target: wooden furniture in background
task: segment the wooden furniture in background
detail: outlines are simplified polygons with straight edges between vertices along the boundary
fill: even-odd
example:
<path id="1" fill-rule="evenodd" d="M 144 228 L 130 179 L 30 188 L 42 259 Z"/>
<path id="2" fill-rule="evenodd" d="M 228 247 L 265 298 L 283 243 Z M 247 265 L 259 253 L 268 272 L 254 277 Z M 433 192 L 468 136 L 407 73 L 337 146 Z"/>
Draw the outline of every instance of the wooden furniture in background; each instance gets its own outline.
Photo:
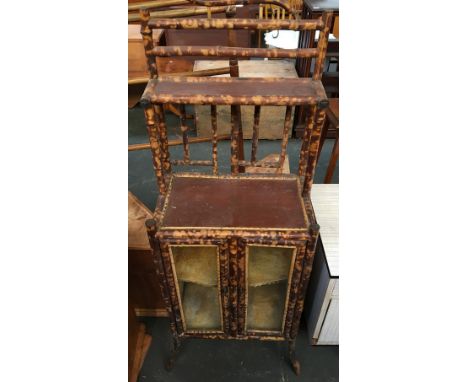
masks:
<path id="1" fill-rule="evenodd" d="M 315 184 L 311 193 L 312 203 L 317 221 L 320 226 L 320 237 L 317 247 L 313 269 L 307 294 L 304 313 L 307 324 L 309 342 L 314 345 L 339 345 L 339 224 L 338 220 L 339 214 L 339 184 Z"/>
<path id="2" fill-rule="evenodd" d="M 332 182 L 332 179 L 336 165 L 339 155 L 339 99 L 335 98 L 329 98 L 329 105 L 326 111 L 326 118 L 322 133 L 321 139 L 319 147 L 319 158 L 321 153 L 325 140 L 328 136 L 327 132 L 332 128 L 336 131 L 335 135 L 334 144 L 325 176 L 324 183 L 328 184 Z"/>
<path id="3" fill-rule="evenodd" d="M 158 278 L 151 249 L 146 232 L 145 221 L 154 217 L 149 209 L 129 191 L 128 196 L 128 280 L 129 303 L 135 308 L 135 313 L 139 316 L 167 317 L 167 313 L 165 305 L 161 295 Z"/>
<path id="4" fill-rule="evenodd" d="M 251 339 L 287 341 L 292 369 L 299 375 L 300 367 L 294 348 L 319 231 L 310 200 L 310 193 L 317 160 L 321 133 L 328 101 L 321 82 L 313 78 L 240 78 L 237 57 L 273 57 L 278 58 L 315 57 L 318 72 L 323 69 L 332 14 L 326 12 L 320 19 L 303 21 L 277 20 L 149 19 L 149 12 L 142 11 L 142 32 L 145 43 L 145 51 L 152 75 L 140 102 L 144 109 L 159 194 L 154 218 L 147 221 L 148 235 L 156 262 L 162 293 L 169 314 L 174 347 L 166 367 L 171 368 L 183 338 Z M 156 47 L 152 42 L 152 30 L 156 28 L 193 29 L 267 29 L 320 30 L 319 44 L 316 49 L 253 49 L 230 46 L 226 47 Z M 230 57 L 230 78 L 197 77 L 158 77 L 155 56 L 187 55 L 200 56 Z M 212 149 L 211 160 L 191 160 L 184 112 L 187 104 L 210 105 Z M 276 160 L 260 162 L 257 158 L 261 112 L 263 106 L 286 106 L 282 135 L 281 150 Z M 292 117 L 292 108 L 299 105 L 306 107 L 308 118 L 299 160 L 298 175 L 283 175 Z M 218 107 L 224 105 L 231 107 L 231 175 L 218 175 Z M 181 111 L 180 123 L 184 150 L 182 159 L 172 159 L 169 150 L 167 127 L 163 107 L 168 102 L 178 105 Z M 254 106 L 254 121 L 251 153 L 249 162 L 242 157 L 243 137 L 240 106 Z M 179 165 L 212 166 L 213 175 L 191 173 L 175 175 L 173 168 Z M 274 174 L 264 175 L 239 174 L 248 167 L 266 167 L 274 169 Z"/>
<path id="5" fill-rule="evenodd" d="M 334 35 L 334 39 L 330 39 L 327 52 L 327 63 L 318 74 L 312 58 L 301 58 L 296 61 L 296 66 L 297 72 L 300 77 L 311 77 L 321 80 L 329 97 L 339 97 L 339 44 L 338 35 Z M 333 12 L 331 30 L 335 32 L 339 31 L 338 21 L 339 19 L 339 4 L 338 0 L 304 0 L 302 19 L 314 19 L 320 16 L 324 12 Z M 300 31 L 298 48 L 312 48 L 316 46 L 318 42 L 315 31 Z M 301 137 L 304 132 L 305 120 L 304 110 L 298 107 L 295 114 L 293 129 L 293 137 Z M 335 137 L 336 130 L 330 128 L 327 133 L 329 138 Z M 329 65 L 333 63 L 336 65 Z"/>
<path id="6" fill-rule="evenodd" d="M 129 382 L 137 382 L 139 373 L 141 369 L 152 339 L 150 335 L 146 333 L 146 329 L 143 323 L 138 322 L 133 306 L 129 305 L 128 314 L 128 374 Z"/>

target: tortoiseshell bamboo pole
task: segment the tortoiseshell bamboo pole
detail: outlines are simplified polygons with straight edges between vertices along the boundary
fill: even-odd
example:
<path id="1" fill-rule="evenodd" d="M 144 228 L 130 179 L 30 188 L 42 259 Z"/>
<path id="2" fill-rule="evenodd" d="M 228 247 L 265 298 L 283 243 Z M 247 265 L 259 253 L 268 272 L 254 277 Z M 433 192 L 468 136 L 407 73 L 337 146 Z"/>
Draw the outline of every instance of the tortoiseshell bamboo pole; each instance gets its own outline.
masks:
<path id="1" fill-rule="evenodd" d="M 301 42 L 298 46 L 299 48 L 314 49 L 315 41 L 315 29 L 310 31 L 301 31 Z M 310 77 L 311 73 L 310 74 L 310 69 L 312 62 L 312 57 L 306 57 L 300 59 L 298 73 L 301 73 L 303 77 Z M 297 123 L 296 121 L 302 121 L 305 119 L 304 116 L 306 109 L 303 105 L 296 108 L 295 114 L 295 123 Z M 293 132 L 294 136 L 295 134 L 294 130 Z"/>
<path id="2" fill-rule="evenodd" d="M 209 160 L 187 160 L 183 159 L 185 160 L 173 160 L 172 159 L 171 164 L 176 165 L 184 165 L 203 166 L 213 166 L 213 162 Z"/>
<path id="3" fill-rule="evenodd" d="M 151 149 L 151 147 L 149 143 L 145 143 L 141 144 L 137 144 L 129 145 L 128 147 L 128 151 L 135 151 L 142 150 Z M 189 144 L 199 143 L 212 141 L 214 139 L 211 137 L 196 137 L 194 138 L 189 138 Z M 181 140 L 171 140 L 167 142 L 169 147 L 173 146 L 182 145 L 183 145 L 183 141 Z M 224 140 L 228 140 L 232 137 L 231 136 L 230 134 L 224 134 L 217 136 L 217 141 Z"/>
<path id="4" fill-rule="evenodd" d="M 137 11 L 141 9 L 142 8 L 151 9 L 155 9 L 165 7 L 181 5 L 190 5 L 192 1 L 184 0 L 157 0 L 155 1 L 140 2 L 138 3 L 128 4 L 128 11 Z"/>
<path id="5" fill-rule="evenodd" d="M 217 114 L 216 105 L 211 105 L 211 113 L 212 135 L 212 147 L 213 169 L 213 173 L 214 175 L 218 175 L 218 162 L 217 143 L 218 139 L 217 134 Z"/>
<path id="6" fill-rule="evenodd" d="M 325 109 L 318 109 L 315 116 L 314 121 L 314 127 L 312 130 L 310 138 L 306 172 L 305 176 L 302 197 L 309 197 L 312 185 L 318 157 L 318 152 L 320 141 L 321 134 L 322 130 L 325 120 Z"/>
<path id="7" fill-rule="evenodd" d="M 316 111 L 316 105 L 309 107 L 308 112 L 306 126 L 302 140 L 299 163 L 298 176 L 304 176 L 306 168 L 308 152 L 310 139 L 312 130 L 314 126 L 314 118 Z"/>
<path id="8" fill-rule="evenodd" d="M 318 42 L 317 44 L 318 56 L 316 59 L 314 67 L 313 78 L 315 80 L 320 80 L 322 76 L 325 61 L 328 42 L 329 34 L 333 18 L 333 12 L 328 11 L 323 13 L 321 19 L 323 20 L 324 26 L 320 32 Z"/>
<path id="9" fill-rule="evenodd" d="M 229 305 L 230 307 L 229 298 L 229 259 L 228 242 L 224 239 L 219 245 L 219 255 L 220 277 L 220 282 L 219 286 L 221 293 L 222 305 L 224 314 L 223 315 L 223 332 L 229 332 L 230 312 Z"/>
<path id="10" fill-rule="evenodd" d="M 254 162 L 242 160 L 238 162 L 239 166 L 248 166 L 266 168 L 273 168 L 275 169 L 279 168 L 278 161 L 273 162 L 275 163 L 263 162 L 265 163 Z"/>
<path id="11" fill-rule="evenodd" d="M 244 160 L 243 134 L 242 123 L 242 118 L 241 109 L 240 105 L 233 105 L 230 112 L 235 114 L 234 121 L 237 125 L 237 160 Z M 238 61 L 235 56 L 231 56 L 229 60 L 230 73 L 230 77 L 239 77 L 239 70 Z M 237 36 L 234 30 L 228 30 L 228 46 L 233 47 L 237 46 Z M 238 172 L 245 172 L 245 168 L 242 166 L 237 166 Z M 231 13 L 226 15 L 227 19 L 232 19 L 235 13 Z"/>
<path id="12" fill-rule="evenodd" d="M 192 18 L 170 18 L 166 19 L 160 18 L 149 20 L 149 27 L 156 29 L 229 29 L 273 30 L 303 30 L 322 29 L 324 25 L 323 19 L 309 20 L 271 20 L 265 19 L 261 20 L 257 19 L 221 18 L 202 19 Z"/>
<path id="13" fill-rule="evenodd" d="M 307 242 L 307 247 L 305 255 L 304 264 L 301 277 L 296 304 L 291 330 L 289 335 L 291 339 L 296 338 L 298 333 L 300 320 L 304 305 L 305 294 L 306 294 L 308 283 L 312 269 L 316 246 L 320 227 L 316 224 L 312 224 L 309 230 L 311 239 Z"/>
<path id="14" fill-rule="evenodd" d="M 237 122 L 237 116 L 234 104 L 231 107 L 231 173 L 236 176 L 239 172 L 239 152 L 238 148 L 239 142 L 239 125 Z"/>
<path id="15" fill-rule="evenodd" d="M 229 293 L 231 300 L 231 310 L 230 314 L 231 318 L 230 323 L 230 332 L 231 336 L 236 336 L 237 332 L 238 300 L 238 261 L 237 257 L 238 249 L 238 241 L 236 237 L 232 237 L 228 240 L 229 244 L 229 267 L 230 289 Z"/>
<path id="16" fill-rule="evenodd" d="M 314 48 L 294 49 L 289 49 L 273 48 L 269 49 L 263 48 L 249 48 L 220 46 L 158 46 L 149 51 L 150 55 L 161 57 L 182 56 L 194 56 L 217 57 L 231 57 L 231 59 L 241 57 L 250 58 L 248 57 L 267 58 L 290 58 L 313 57 L 318 56 L 318 50 Z"/>
<path id="17" fill-rule="evenodd" d="M 290 8 L 290 4 L 288 0 L 191 0 L 196 4 L 204 6 L 208 6 L 231 5 L 248 5 L 265 4 L 269 4 L 276 5 L 288 11 L 289 13 Z"/>
<path id="18" fill-rule="evenodd" d="M 291 279 L 290 292 L 289 305 L 287 308 L 287 314 L 285 320 L 285 328 L 290 328 L 292 324 L 294 316 L 294 308 L 296 304 L 300 282 L 300 277 L 294 277 Z M 303 262 L 306 250 L 306 245 L 301 245 L 298 249 L 296 258 L 294 266 L 294 271 L 300 275 L 302 271 L 303 266 Z M 289 333 L 286 332 L 284 337 L 289 338 Z"/>
<path id="19" fill-rule="evenodd" d="M 184 104 L 180 104 L 180 126 L 182 134 L 183 147 L 184 151 L 184 162 L 189 162 L 190 160 L 189 148 L 188 135 L 188 130 L 186 114 L 186 109 Z"/>
<path id="20" fill-rule="evenodd" d="M 190 8 L 176 9 L 170 10 L 158 11 L 150 12 L 150 19 L 159 18 L 168 18 L 187 17 L 203 15 L 207 15 L 210 10 L 210 8 L 204 7 L 194 7 Z M 139 14 L 135 13 L 128 13 L 128 23 L 138 23 L 141 19 Z M 227 11 L 228 7 L 211 7 L 211 12 L 211 13 L 215 14 L 224 13 Z"/>
<path id="21" fill-rule="evenodd" d="M 170 295 L 168 286 L 166 281 L 166 277 L 163 264 L 159 240 L 157 238 L 156 234 L 158 230 L 157 222 L 153 219 L 148 219 L 145 223 L 148 237 L 150 245 L 153 251 L 153 260 L 156 266 L 156 273 L 158 277 L 161 294 L 165 303 L 168 314 L 170 318 L 170 328 L 173 336 L 177 336 L 177 329 L 175 325 L 176 318 L 170 301 Z"/>
<path id="22" fill-rule="evenodd" d="M 158 73 L 157 72 L 156 58 L 150 54 L 151 51 L 154 47 L 153 41 L 152 30 L 148 25 L 150 17 L 150 12 L 146 9 L 141 9 L 140 11 L 141 23 L 141 27 L 140 31 L 142 35 L 144 48 L 147 61 L 147 64 L 150 75 L 150 78 L 156 78 Z"/>
<path id="23" fill-rule="evenodd" d="M 158 184 L 160 194 L 165 194 L 167 190 L 163 171 L 161 147 L 160 146 L 158 130 L 158 126 L 155 120 L 155 111 L 153 105 L 148 105 L 144 110 L 145 114 L 147 130 L 150 142 L 150 146 L 152 154 L 153 165 L 156 177 Z"/>
<path id="24" fill-rule="evenodd" d="M 254 120 L 252 137 L 251 152 L 251 162 L 256 162 L 257 159 L 256 156 L 258 146 L 259 134 L 259 126 L 261 107 L 257 105 L 254 108 Z"/>
<path id="25" fill-rule="evenodd" d="M 277 174 L 281 173 L 283 169 L 284 161 L 285 163 L 286 151 L 289 137 L 289 133 L 291 128 L 292 121 L 291 123 L 292 106 L 287 106 L 285 116 L 282 141 L 281 147 L 281 151 L 279 161 L 278 167 L 276 171 Z"/>
<path id="26" fill-rule="evenodd" d="M 237 257 L 237 276 L 238 294 L 237 299 L 238 303 L 237 316 L 237 333 L 242 336 L 246 329 L 246 323 L 247 309 L 246 305 L 247 295 L 247 288 L 246 261 L 246 249 L 247 245 L 245 241 L 239 240 L 238 244 Z"/>
<path id="27" fill-rule="evenodd" d="M 166 128 L 165 117 L 163 107 L 161 104 L 154 105 L 155 111 L 155 119 L 158 126 L 159 137 L 161 146 L 161 156 L 164 173 L 169 174 L 171 170 L 170 156 L 168 148 L 167 127 Z"/>

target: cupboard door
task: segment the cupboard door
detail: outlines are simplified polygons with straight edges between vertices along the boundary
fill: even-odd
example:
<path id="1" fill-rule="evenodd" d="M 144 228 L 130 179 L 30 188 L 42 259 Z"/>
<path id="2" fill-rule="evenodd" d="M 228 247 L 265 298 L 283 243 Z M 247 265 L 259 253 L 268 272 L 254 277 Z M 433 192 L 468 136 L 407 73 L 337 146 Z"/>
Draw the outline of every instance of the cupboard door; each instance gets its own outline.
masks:
<path id="1" fill-rule="evenodd" d="M 220 281 L 220 247 L 217 245 L 190 245 L 169 245 L 169 249 L 174 277 L 174 281 L 178 299 L 184 331 L 187 332 L 224 332 L 223 314 Z"/>
<path id="2" fill-rule="evenodd" d="M 245 299 L 246 310 L 245 329 L 246 332 L 253 332 L 257 334 L 266 333 L 274 333 L 283 335 L 290 292 L 291 278 L 293 273 L 297 250 L 296 246 L 281 246 L 263 245 L 248 243 L 246 244 L 245 259 L 246 268 L 245 277 L 245 286 L 246 290 Z"/>

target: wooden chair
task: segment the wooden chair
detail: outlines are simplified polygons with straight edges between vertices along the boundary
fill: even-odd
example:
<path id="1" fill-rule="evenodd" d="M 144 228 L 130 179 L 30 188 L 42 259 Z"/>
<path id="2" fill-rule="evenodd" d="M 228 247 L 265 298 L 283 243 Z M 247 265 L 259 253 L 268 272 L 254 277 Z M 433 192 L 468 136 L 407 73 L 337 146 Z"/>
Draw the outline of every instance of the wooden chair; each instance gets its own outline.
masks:
<path id="1" fill-rule="evenodd" d="M 151 343 L 152 337 L 146 333 L 146 329 L 144 324 L 139 322 L 135 314 L 135 310 L 133 306 L 129 304 L 128 315 L 128 374 L 129 382 L 137 382 L 138 376 Z"/>
<path id="2" fill-rule="evenodd" d="M 339 155 L 339 98 L 330 98 L 329 101 L 329 105 L 326 111 L 326 119 L 323 130 L 320 143 L 318 156 L 320 156 L 324 142 L 327 137 L 327 133 L 330 127 L 333 127 L 336 131 L 336 135 L 330 159 L 325 176 L 324 183 L 328 184 L 331 183 L 333 175 Z"/>
<path id="3" fill-rule="evenodd" d="M 331 12 L 316 20 L 195 19 L 150 19 L 149 11 L 141 10 L 142 34 L 151 77 L 140 102 L 144 109 L 152 156 L 159 192 L 154 218 L 145 223 L 156 263 L 162 294 L 168 311 L 173 339 L 173 349 L 166 368 L 171 368 L 183 338 L 240 339 L 264 339 L 288 342 L 289 358 L 294 371 L 299 375 L 300 367 L 295 354 L 295 339 L 297 335 L 319 230 L 310 200 L 310 195 L 328 100 L 320 80 L 312 78 L 239 78 L 238 57 L 285 58 L 314 57 L 318 74 L 323 70 L 331 21 Z M 249 30 L 284 29 L 321 31 L 317 47 L 310 49 L 268 49 L 236 47 L 234 38 L 230 38 L 230 46 L 154 46 L 151 33 L 154 28 L 161 29 Z M 229 57 L 230 78 L 158 76 L 155 58 L 171 56 Z M 211 105 L 212 151 L 210 160 L 195 160 L 190 157 L 185 108 L 188 104 Z M 262 106 L 287 106 L 280 151 L 276 160 L 261 161 L 257 158 L 259 124 Z M 283 174 L 292 119 L 292 109 L 302 105 L 308 116 L 296 174 Z M 219 175 L 218 155 L 217 110 L 218 105 L 227 105 L 231 107 L 230 161 L 230 175 Z M 163 105 L 170 102 L 181 110 L 180 125 L 182 135 L 183 159 L 173 159 L 169 151 L 169 141 Z M 253 134 L 249 161 L 245 158 L 240 105 L 254 105 Z M 213 174 L 173 173 L 173 168 L 179 166 L 212 166 Z M 251 167 L 270 169 L 274 174 L 262 175 L 245 173 Z M 211 5 L 226 4 L 223 0 L 215 0 Z M 255 264 L 250 261 L 251 257 L 258 259 Z M 259 304 L 266 298 L 267 304 Z M 204 305 L 210 299 L 211 305 Z"/>
<path id="4" fill-rule="evenodd" d="M 136 196 L 129 192 L 128 195 L 128 295 L 129 303 L 134 307 L 136 316 L 157 317 L 167 317 L 167 311 L 160 290 L 158 277 L 152 254 L 151 247 L 148 238 L 145 225 L 145 221 L 153 218 L 153 214 Z"/>

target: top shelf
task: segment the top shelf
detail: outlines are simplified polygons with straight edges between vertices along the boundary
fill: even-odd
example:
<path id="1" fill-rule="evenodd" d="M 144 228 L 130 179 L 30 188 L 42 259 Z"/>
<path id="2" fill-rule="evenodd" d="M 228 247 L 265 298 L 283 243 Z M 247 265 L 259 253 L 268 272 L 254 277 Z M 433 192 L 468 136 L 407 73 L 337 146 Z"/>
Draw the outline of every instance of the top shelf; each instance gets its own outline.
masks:
<path id="1" fill-rule="evenodd" d="M 238 105 L 286 106 L 305 105 L 317 105 L 321 108 L 325 108 L 328 104 L 327 97 L 321 81 L 308 78 L 247 78 L 217 77 L 162 77 L 149 81 L 141 100 L 143 105 L 163 103 L 187 104 Z"/>

